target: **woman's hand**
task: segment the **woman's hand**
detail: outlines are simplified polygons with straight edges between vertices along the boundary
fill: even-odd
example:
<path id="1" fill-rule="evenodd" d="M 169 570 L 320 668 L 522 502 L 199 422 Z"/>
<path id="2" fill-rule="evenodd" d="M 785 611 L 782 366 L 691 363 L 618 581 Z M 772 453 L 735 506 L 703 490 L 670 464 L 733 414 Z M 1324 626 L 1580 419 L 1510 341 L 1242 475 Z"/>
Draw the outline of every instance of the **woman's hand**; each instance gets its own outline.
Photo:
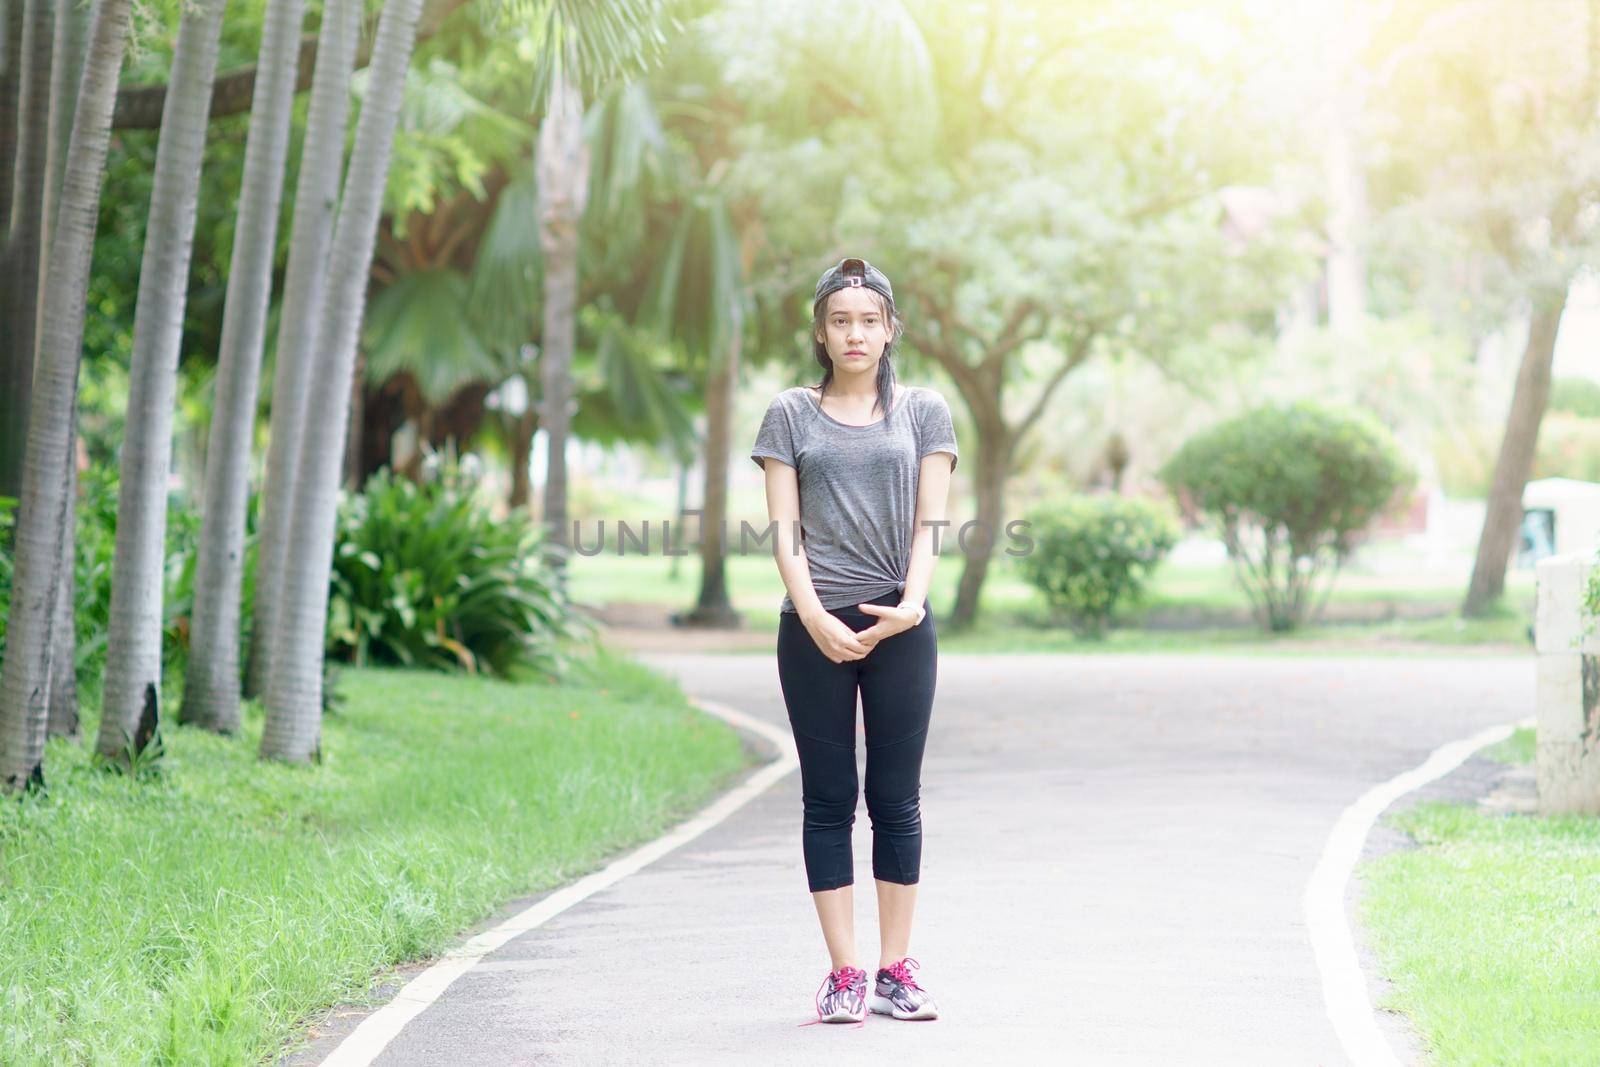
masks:
<path id="1" fill-rule="evenodd" d="M 879 620 L 870 627 L 856 634 L 857 639 L 871 648 L 884 639 L 913 628 L 920 624 L 925 613 L 923 608 L 910 605 L 898 605 L 894 606 L 865 603 L 857 606 L 861 611 L 879 616 Z"/>
<path id="2" fill-rule="evenodd" d="M 825 656 L 835 663 L 863 659 L 871 647 L 859 639 L 855 631 L 836 616 L 826 611 L 821 611 L 815 615 L 801 620 L 806 629 Z"/>

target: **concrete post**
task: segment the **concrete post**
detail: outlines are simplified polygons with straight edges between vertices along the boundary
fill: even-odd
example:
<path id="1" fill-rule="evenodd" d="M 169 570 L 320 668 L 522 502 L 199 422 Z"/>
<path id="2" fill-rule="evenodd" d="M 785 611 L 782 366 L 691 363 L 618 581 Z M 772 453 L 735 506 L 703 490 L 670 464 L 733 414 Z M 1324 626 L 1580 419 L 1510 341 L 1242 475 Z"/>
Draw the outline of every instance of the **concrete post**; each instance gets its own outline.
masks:
<path id="1" fill-rule="evenodd" d="M 1595 564 L 1589 553 L 1550 556 L 1537 564 L 1537 596 L 1535 636 L 1537 655 L 1536 773 L 1541 814 L 1569 813 L 1600 814 L 1600 622 L 1583 617 L 1583 593 Z"/>

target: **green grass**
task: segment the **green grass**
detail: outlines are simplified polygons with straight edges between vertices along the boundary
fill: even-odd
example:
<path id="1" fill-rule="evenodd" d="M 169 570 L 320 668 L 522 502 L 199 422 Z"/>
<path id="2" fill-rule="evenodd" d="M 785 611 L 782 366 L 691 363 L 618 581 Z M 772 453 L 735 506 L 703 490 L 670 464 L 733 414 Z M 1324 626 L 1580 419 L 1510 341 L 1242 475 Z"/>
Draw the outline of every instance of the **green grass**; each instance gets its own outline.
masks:
<path id="1" fill-rule="evenodd" d="M 1360 912 L 1373 933 L 1382 969 L 1396 987 L 1384 1005 L 1409 1015 L 1442 1066 L 1595 1064 L 1600 1039 L 1600 821 L 1593 818 L 1502 815 L 1458 805 L 1428 803 L 1395 816 L 1391 821 L 1419 841 L 1420 849 L 1384 855 L 1363 868 L 1367 888 Z"/>
<path id="2" fill-rule="evenodd" d="M 1247 608 L 1227 568 L 1162 567 L 1141 609 L 1130 613 L 1101 641 L 1081 639 L 1064 627 L 1050 625 L 1041 599 L 1008 562 L 997 561 L 986 582 L 978 625 L 963 633 L 941 628 L 941 650 L 955 652 L 1095 653 L 1218 652 L 1258 655 L 1471 655 L 1487 646 L 1506 652 L 1528 649 L 1533 587 L 1520 571 L 1509 576 L 1503 605 L 1483 618 L 1463 619 L 1456 613 L 1464 587 L 1425 582 L 1385 582 L 1356 572 L 1342 577 L 1330 598 L 1330 605 L 1357 604 L 1378 610 L 1438 611 L 1438 615 L 1357 622 L 1338 621 L 1306 627 L 1289 634 L 1272 634 L 1247 621 L 1217 621 Z M 680 558 L 676 577 L 664 558 L 600 556 L 575 561 L 571 579 L 574 596 L 587 603 L 626 602 L 684 606 L 692 604 L 698 590 L 698 559 Z M 784 591 L 771 559 L 763 554 L 728 558 L 729 584 L 747 632 L 775 634 Z M 960 569 L 959 558 L 938 565 L 929 595 L 937 618 L 953 600 Z M 1185 622 L 1140 627 L 1139 622 L 1157 614 Z M 740 651 L 771 652 L 765 647 Z"/>
<path id="3" fill-rule="evenodd" d="M 746 765 L 736 734 L 694 711 L 672 683 L 630 662 L 606 657 L 563 686 L 384 670 L 345 671 L 340 679 L 346 702 L 326 719 L 320 768 L 259 763 L 260 710 L 251 706 L 244 737 L 229 741 L 186 727 L 165 730 L 168 754 L 157 777 L 135 780 L 94 770 L 81 746 L 52 740 L 46 760 L 50 795 L 0 805 L 0 1063 L 246 1063 L 271 1058 L 312 1012 L 364 994 L 375 972 L 398 962 L 430 956 L 510 899 L 571 880 L 677 821 Z"/>
<path id="4" fill-rule="evenodd" d="M 656 545 L 648 556 L 638 554 L 630 542 L 628 555 L 617 556 L 615 532 L 611 532 L 601 555 L 574 558 L 570 568 L 570 590 L 581 601 L 595 603 L 614 601 L 681 605 L 691 601 L 698 588 L 700 562 L 695 554 L 668 559 Z M 1148 587 L 1143 610 L 1165 613 L 1245 610 L 1249 605 L 1227 565 L 1179 565 L 1167 562 L 1156 570 Z M 1348 604 L 1454 608 L 1465 593 L 1467 574 L 1457 578 L 1432 576 L 1408 579 L 1369 574 L 1354 565 L 1340 574 L 1329 597 L 1329 605 Z M 784 595 L 784 587 L 768 550 L 752 546 L 748 554 L 738 554 L 737 527 L 732 527 L 733 542 L 725 562 L 736 605 L 762 609 L 775 608 Z M 1043 599 L 1024 579 L 1012 560 L 1000 554 L 992 561 L 983 592 L 984 610 L 1000 613 L 1041 611 Z M 936 605 L 952 601 L 963 564 L 960 555 L 944 553 L 936 563 L 929 595 Z M 1530 605 L 1535 586 L 1533 572 L 1512 570 L 1506 578 L 1507 603 Z"/>
<path id="5" fill-rule="evenodd" d="M 1488 758 L 1505 763 L 1531 763 L 1535 758 L 1536 730 L 1532 727 L 1519 727 L 1507 739 L 1482 750 L 1480 754 Z"/>

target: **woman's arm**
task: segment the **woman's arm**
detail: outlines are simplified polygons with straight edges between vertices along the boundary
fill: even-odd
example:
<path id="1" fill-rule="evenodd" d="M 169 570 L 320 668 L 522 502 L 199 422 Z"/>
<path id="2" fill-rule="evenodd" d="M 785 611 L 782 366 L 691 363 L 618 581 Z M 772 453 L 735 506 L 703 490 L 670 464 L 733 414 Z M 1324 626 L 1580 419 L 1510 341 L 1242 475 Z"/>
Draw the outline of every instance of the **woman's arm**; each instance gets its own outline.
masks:
<path id="1" fill-rule="evenodd" d="M 835 662 L 863 658 L 870 648 L 855 638 L 855 632 L 823 607 L 814 589 L 803 544 L 799 539 L 799 497 L 797 473 L 794 468 L 778 459 L 766 457 L 763 463 L 769 519 L 776 528 L 773 549 L 778 569 L 799 618 L 825 655 Z"/>
<path id="2" fill-rule="evenodd" d="M 905 588 L 901 603 L 920 610 L 926 597 L 936 558 L 933 551 L 934 539 L 946 517 L 949 488 L 954 465 L 949 452 L 933 452 L 922 458 L 920 466 L 915 523 Z M 949 540 L 941 534 L 941 548 Z"/>

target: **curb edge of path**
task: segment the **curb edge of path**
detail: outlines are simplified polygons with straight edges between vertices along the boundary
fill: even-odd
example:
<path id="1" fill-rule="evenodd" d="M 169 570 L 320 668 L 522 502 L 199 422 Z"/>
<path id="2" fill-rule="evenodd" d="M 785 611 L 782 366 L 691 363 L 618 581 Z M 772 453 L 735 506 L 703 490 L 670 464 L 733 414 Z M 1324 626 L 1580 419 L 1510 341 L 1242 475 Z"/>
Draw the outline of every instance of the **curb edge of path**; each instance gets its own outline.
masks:
<path id="1" fill-rule="evenodd" d="M 1505 723 L 1437 747 L 1421 764 L 1367 790 L 1364 794 L 1342 812 L 1328 838 L 1303 897 L 1308 932 L 1321 981 L 1327 1015 L 1347 1056 L 1355 1065 L 1401 1066 L 1379 1025 L 1356 949 L 1345 906 L 1348 887 L 1371 830 L 1383 812 L 1401 797 L 1449 774 L 1482 748 L 1507 738 L 1519 727 L 1535 725 L 1532 717 Z"/>
<path id="2" fill-rule="evenodd" d="M 726 819 L 800 766 L 792 736 L 776 726 L 724 703 L 689 697 L 690 705 L 746 734 L 755 734 L 777 754 L 691 816 L 660 836 L 633 849 L 597 871 L 546 893 L 530 906 L 443 953 L 437 960 L 409 980 L 389 1001 L 364 1018 L 320 1063 L 325 1067 L 365 1067 L 378 1057 L 411 1020 L 435 1002 L 457 978 L 469 971 L 489 953 L 691 841 Z"/>

